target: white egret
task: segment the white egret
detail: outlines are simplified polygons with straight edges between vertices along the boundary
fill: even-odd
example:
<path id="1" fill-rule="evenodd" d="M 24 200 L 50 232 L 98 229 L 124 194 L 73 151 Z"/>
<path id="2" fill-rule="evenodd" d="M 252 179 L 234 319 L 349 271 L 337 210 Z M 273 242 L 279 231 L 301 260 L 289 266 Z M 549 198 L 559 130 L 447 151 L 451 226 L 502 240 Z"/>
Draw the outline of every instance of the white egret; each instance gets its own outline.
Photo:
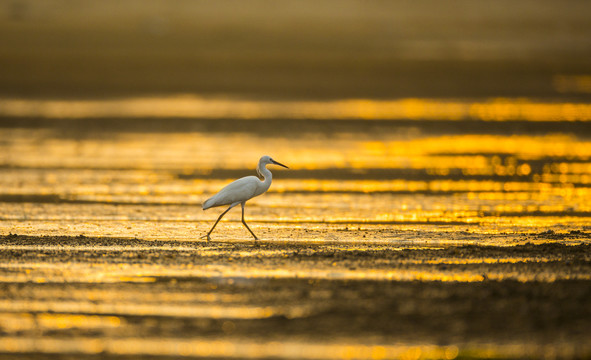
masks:
<path id="1" fill-rule="evenodd" d="M 260 158 L 257 169 L 257 173 L 262 176 L 264 180 L 260 180 L 257 176 L 247 176 L 234 181 L 225 187 L 212 197 L 206 200 L 203 204 L 203 210 L 219 206 L 230 205 L 218 218 L 209 232 L 201 238 L 207 238 L 208 242 L 211 240 L 210 235 L 220 220 L 230 209 L 241 203 L 242 211 L 242 222 L 257 241 L 257 236 L 253 233 L 244 220 L 244 215 L 245 203 L 252 198 L 264 193 L 270 188 L 272 180 L 272 174 L 265 166 L 271 164 L 278 165 L 287 168 L 287 166 L 275 161 L 270 156 L 264 156 Z"/>

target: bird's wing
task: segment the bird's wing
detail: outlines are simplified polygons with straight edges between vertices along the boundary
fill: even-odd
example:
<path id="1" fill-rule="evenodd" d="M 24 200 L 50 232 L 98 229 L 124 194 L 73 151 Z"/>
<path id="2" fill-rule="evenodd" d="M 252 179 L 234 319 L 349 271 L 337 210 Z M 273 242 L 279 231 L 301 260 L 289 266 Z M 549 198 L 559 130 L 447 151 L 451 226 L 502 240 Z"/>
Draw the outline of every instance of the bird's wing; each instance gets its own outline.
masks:
<path id="1" fill-rule="evenodd" d="M 249 176 L 237 180 L 229 184 L 208 200 L 203 205 L 204 209 L 217 206 L 228 205 L 245 201 L 255 196 L 257 188 L 261 182 L 256 176 Z"/>

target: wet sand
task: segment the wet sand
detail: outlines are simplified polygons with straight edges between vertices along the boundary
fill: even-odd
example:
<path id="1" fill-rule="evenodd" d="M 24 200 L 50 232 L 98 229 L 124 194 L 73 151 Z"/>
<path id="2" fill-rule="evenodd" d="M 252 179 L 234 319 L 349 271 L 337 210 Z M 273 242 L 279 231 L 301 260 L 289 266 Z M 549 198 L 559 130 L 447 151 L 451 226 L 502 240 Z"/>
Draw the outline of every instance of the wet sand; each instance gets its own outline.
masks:
<path id="1" fill-rule="evenodd" d="M 164 358 L 180 356 L 315 358 L 380 358 L 384 357 L 439 358 L 588 357 L 591 353 L 589 333 L 591 282 L 590 232 L 531 234 L 525 246 L 461 246 L 443 247 L 400 245 L 370 241 L 261 241 L 257 247 L 247 240 L 218 242 L 72 237 L 40 237 L 11 235 L 2 237 L 0 276 L 1 281 L 0 318 L 3 356 L 23 358 L 53 357 L 121 358 L 126 356 Z M 563 240 L 577 238 L 586 244 L 572 246 L 562 245 Z M 542 239 L 544 244 L 531 243 Z"/>

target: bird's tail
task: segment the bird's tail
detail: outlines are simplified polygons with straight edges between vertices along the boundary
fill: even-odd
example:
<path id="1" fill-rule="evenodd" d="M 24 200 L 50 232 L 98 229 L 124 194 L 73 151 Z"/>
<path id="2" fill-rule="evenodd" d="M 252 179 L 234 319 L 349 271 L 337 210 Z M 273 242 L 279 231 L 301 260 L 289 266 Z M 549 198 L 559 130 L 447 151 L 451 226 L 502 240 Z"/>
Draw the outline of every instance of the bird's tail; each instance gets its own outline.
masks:
<path id="1" fill-rule="evenodd" d="M 202 205 L 203 210 L 207 210 L 207 209 L 212 207 L 213 205 L 214 199 L 213 197 L 208 199 Z"/>

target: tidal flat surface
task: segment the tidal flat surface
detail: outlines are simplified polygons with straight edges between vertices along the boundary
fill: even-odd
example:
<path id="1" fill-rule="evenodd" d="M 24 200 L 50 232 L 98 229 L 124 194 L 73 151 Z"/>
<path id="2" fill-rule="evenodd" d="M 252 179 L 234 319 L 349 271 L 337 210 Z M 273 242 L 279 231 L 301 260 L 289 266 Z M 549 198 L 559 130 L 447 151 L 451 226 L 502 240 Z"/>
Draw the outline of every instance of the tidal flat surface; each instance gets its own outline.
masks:
<path id="1" fill-rule="evenodd" d="M 0 201 L 0 352 L 4 358 L 175 358 L 179 357 L 331 359 L 352 358 L 566 358 L 591 356 L 591 289 L 591 146 L 587 121 L 562 121 L 455 119 L 423 120 L 238 119 L 38 118 L 5 118 L 0 129 L 1 188 Z M 232 179 L 253 174 L 259 156 L 268 153 L 291 169 L 273 169 L 274 179 L 270 192 L 247 203 L 246 220 L 261 239 L 257 246 L 240 222 L 240 209 L 233 209 L 217 227 L 210 243 L 201 239 L 223 209 L 200 210 L 201 203 Z"/>

